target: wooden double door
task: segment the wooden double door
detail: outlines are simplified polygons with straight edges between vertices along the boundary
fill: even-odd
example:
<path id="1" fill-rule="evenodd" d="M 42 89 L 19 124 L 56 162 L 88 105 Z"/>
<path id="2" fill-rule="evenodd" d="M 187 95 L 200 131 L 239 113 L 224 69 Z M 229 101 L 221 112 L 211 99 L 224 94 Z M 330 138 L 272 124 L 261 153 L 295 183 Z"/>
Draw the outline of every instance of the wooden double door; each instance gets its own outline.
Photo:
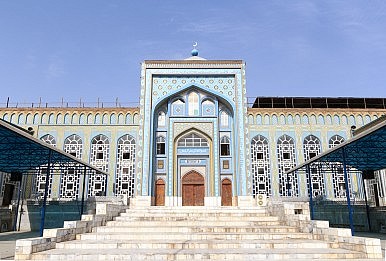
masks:
<path id="1" fill-rule="evenodd" d="M 195 171 L 192 171 L 183 176 L 182 181 L 182 206 L 204 206 L 205 188 L 205 181 L 202 175 Z M 232 181 L 226 178 L 222 180 L 221 185 L 221 206 L 232 206 Z M 161 179 L 157 179 L 155 186 L 155 206 L 165 206 L 165 182 Z"/>
<path id="2" fill-rule="evenodd" d="M 204 178 L 202 175 L 195 171 L 191 171 L 183 176 L 182 181 L 182 205 L 185 206 L 204 206 L 205 189 Z"/>

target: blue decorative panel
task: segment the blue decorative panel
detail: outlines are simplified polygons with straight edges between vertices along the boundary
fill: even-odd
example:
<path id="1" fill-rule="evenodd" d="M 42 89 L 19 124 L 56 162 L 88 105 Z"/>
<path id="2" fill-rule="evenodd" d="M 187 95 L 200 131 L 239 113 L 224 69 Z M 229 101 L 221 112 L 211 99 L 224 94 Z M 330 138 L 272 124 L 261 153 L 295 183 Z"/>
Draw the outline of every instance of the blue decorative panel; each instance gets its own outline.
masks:
<path id="1" fill-rule="evenodd" d="M 178 148 L 177 151 L 178 154 L 185 154 L 192 155 L 190 154 L 197 155 L 205 155 L 209 154 L 209 148 Z"/>
<path id="2" fill-rule="evenodd" d="M 185 114 L 184 109 L 185 105 L 183 104 L 173 104 L 172 107 L 172 115 L 175 116 L 183 116 Z"/>
<path id="3" fill-rule="evenodd" d="M 203 104 L 202 109 L 202 115 L 205 116 L 214 116 L 215 114 L 215 107 L 216 106 L 212 105 Z"/>

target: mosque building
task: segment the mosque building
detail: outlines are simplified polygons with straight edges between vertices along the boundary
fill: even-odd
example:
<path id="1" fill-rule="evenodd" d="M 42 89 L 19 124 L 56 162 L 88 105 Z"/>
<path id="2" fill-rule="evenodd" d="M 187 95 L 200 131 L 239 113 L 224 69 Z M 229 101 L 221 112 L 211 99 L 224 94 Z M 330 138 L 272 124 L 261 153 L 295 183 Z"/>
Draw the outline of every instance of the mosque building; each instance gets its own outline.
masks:
<path id="1" fill-rule="evenodd" d="M 311 170 L 311 185 L 303 174 L 285 174 L 289 169 L 349 139 L 353 128 L 358 128 L 386 114 L 385 98 L 334 98 L 258 97 L 251 107 L 247 103 L 246 73 L 245 63 L 240 60 L 207 60 L 198 56 L 198 51 L 194 49 L 191 57 L 184 60 L 147 60 L 142 63 L 140 99 L 139 107 L 130 108 L 120 107 L 101 108 L 67 107 L 0 108 L 0 118 L 27 129 L 32 128 L 36 137 L 79 158 L 109 173 L 107 177 L 100 175 L 88 175 L 84 186 L 86 196 L 104 196 L 127 195 L 133 204 L 144 206 L 156 205 L 175 206 L 246 206 L 256 204 L 256 199 L 260 194 L 269 197 L 308 197 L 308 187 L 312 186 L 313 196 L 333 200 L 345 199 L 346 191 L 343 170 L 339 165 L 328 174 L 318 169 Z M 64 171 L 50 176 L 48 195 L 49 199 L 72 200 L 80 198 L 84 182 L 77 170 L 70 167 Z M 371 201 L 382 206 L 386 203 L 384 182 L 386 175 L 383 171 L 376 173 L 375 179 L 365 182 Z M 44 192 L 47 168 L 43 166 L 35 171 L 37 175 L 29 176 L 30 189 L 25 197 L 35 198 Z M 7 205 L 16 196 L 15 185 L 7 173 L 0 176 L 0 203 Z M 359 172 L 351 170 L 349 174 L 349 188 L 353 197 L 363 197 L 363 181 Z"/>

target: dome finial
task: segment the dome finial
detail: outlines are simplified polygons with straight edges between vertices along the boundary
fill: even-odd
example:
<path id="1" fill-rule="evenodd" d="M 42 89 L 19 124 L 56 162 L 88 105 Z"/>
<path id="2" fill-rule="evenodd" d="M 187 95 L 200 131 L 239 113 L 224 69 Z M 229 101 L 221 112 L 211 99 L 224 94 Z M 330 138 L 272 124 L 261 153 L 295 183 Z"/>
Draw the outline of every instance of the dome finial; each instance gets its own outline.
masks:
<path id="1" fill-rule="evenodd" d="M 199 45 L 198 44 L 197 42 L 194 42 L 193 46 L 193 50 L 191 52 L 192 56 L 198 56 L 198 50 L 195 48 Z"/>

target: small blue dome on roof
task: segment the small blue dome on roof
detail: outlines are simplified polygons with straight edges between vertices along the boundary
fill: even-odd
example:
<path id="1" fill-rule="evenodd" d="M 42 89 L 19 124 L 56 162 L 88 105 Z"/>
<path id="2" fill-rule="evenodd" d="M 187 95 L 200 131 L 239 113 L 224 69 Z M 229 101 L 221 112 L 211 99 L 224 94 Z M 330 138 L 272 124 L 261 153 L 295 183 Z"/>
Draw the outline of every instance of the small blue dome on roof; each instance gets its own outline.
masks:
<path id="1" fill-rule="evenodd" d="M 195 47 L 191 52 L 192 56 L 198 56 L 198 51 Z"/>

